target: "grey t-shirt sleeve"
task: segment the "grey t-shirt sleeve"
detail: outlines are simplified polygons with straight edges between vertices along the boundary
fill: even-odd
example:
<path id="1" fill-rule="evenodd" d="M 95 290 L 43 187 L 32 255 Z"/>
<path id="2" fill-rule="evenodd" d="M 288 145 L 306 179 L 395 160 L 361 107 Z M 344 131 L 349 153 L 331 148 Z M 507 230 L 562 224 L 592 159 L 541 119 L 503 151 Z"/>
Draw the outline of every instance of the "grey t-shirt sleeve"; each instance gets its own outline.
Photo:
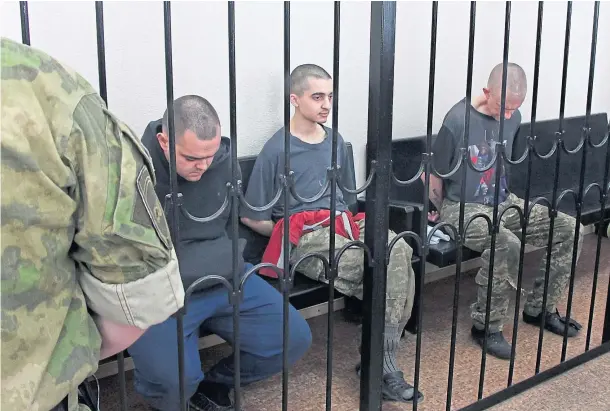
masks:
<path id="1" fill-rule="evenodd" d="M 265 206 L 271 202 L 277 192 L 276 175 L 276 165 L 269 155 L 263 152 L 258 157 L 253 168 L 244 197 L 248 204 L 257 207 Z M 257 221 L 268 221 L 272 220 L 272 213 L 273 207 L 264 211 L 255 211 L 242 204 L 240 208 L 240 216 Z"/>
<path id="2" fill-rule="evenodd" d="M 438 133 L 435 141 L 433 145 L 433 164 L 438 172 L 444 174 L 448 173 L 455 166 L 457 159 L 456 153 L 457 143 L 456 137 L 449 124 L 444 123 L 441 127 Z"/>

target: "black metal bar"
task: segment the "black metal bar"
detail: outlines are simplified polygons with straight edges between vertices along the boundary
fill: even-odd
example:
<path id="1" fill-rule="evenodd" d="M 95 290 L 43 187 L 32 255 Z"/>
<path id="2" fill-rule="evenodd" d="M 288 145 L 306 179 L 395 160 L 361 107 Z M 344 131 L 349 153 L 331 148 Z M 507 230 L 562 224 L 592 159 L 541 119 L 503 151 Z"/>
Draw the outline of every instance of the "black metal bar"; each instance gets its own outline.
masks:
<path id="1" fill-rule="evenodd" d="M 498 140 L 495 151 L 497 156 L 496 160 L 495 187 L 500 187 L 500 178 L 503 165 L 504 139 L 504 134 L 506 87 L 507 69 L 509 48 L 510 28 L 511 2 L 507 0 L 505 11 L 504 39 L 503 52 L 503 60 L 502 83 L 499 134 Z M 484 384 L 488 335 L 492 287 L 496 240 L 500 222 L 498 218 L 498 209 L 499 189 L 496 189 L 494 193 L 493 220 L 490 251 L 490 261 L 488 273 L 488 284 L 487 288 L 484 339 L 482 354 L 478 394 L 478 399 L 482 399 Z"/>
<path id="2" fill-rule="evenodd" d="M 422 160 L 425 175 L 424 190 L 424 197 L 420 231 L 421 235 L 427 234 L 427 219 L 429 203 L 429 192 L 431 167 L 432 135 L 433 112 L 434 104 L 435 71 L 436 49 L 437 27 L 438 1 L 433 1 L 432 6 L 431 31 L 430 50 L 429 80 L 428 97 L 426 150 Z M 422 243 L 423 247 L 422 256 L 420 262 L 420 281 L 417 282 L 418 288 L 416 295 L 418 299 L 417 322 L 416 347 L 414 381 L 414 398 L 417 399 L 419 389 L 421 362 L 421 344 L 423 313 L 423 288 L 426 269 L 426 256 L 428 255 L 429 239 L 427 235 Z M 419 401 L 413 400 L 413 410 L 417 411 Z"/>
<path id="3" fill-rule="evenodd" d="M 559 129 L 556 133 L 557 137 L 557 147 L 552 196 L 552 204 L 550 212 L 550 219 L 549 238 L 547 248 L 547 258 L 545 272 L 545 278 L 540 325 L 535 370 L 535 374 L 540 373 L 540 368 L 543 344 L 544 331 L 547 309 L 548 288 L 551 253 L 553 242 L 555 217 L 557 213 L 557 193 L 559 181 L 559 175 L 562 153 L 561 147 L 564 144 L 562 136 L 564 131 L 563 128 L 568 64 L 571 24 L 572 2 L 568 0 L 566 16 L 566 26 L 564 46 L 564 55 L 562 77 L 562 83 L 560 107 L 559 122 Z"/>
<path id="4" fill-rule="evenodd" d="M 166 79 L 167 108 L 168 112 L 168 127 L 170 155 L 170 187 L 171 197 L 170 228 L 176 253 L 179 257 L 179 244 L 180 242 L 178 224 L 179 223 L 177 171 L 176 166 L 176 140 L 174 123 L 173 90 L 173 74 L 172 51 L 171 24 L 171 3 L 168 1 L 164 1 L 164 31 L 165 53 Z M 177 326 L 178 360 L 179 380 L 180 411 L 186 411 L 185 384 L 184 345 L 183 310 L 181 310 L 176 314 Z M 188 301 L 186 298 L 184 304 L 186 308 Z"/>
<path id="5" fill-rule="evenodd" d="M 578 257 L 578 244 L 580 240 L 580 229 L 582 213 L 582 206 L 584 199 L 584 183 L 586 168 L 586 163 L 589 144 L 591 137 L 590 128 L 589 130 L 590 121 L 595 65 L 596 48 L 597 44 L 598 18 L 598 14 L 599 10 L 598 3 L 595 3 L 594 10 L 590 57 L 589 76 L 584 129 L 583 128 L 585 143 L 582 148 L 581 173 L 580 171 L 578 198 L 576 207 L 577 211 L 575 226 L 574 244 L 573 249 L 570 278 L 568 292 L 568 298 L 566 312 L 566 324 L 569 324 L 571 315 L 576 265 Z M 568 326 L 565 326 L 563 336 L 561 358 L 561 362 L 565 361 L 567 352 Z"/>
<path id="6" fill-rule="evenodd" d="M 236 73 L 235 50 L 235 1 L 228 1 L 228 37 L 229 71 L 230 117 L 231 163 L 231 173 L 232 177 L 231 190 L 231 211 L 232 249 L 233 291 L 231 300 L 233 307 L 233 333 L 234 339 L 232 343 L 234 365 L 234 410 L 241 411 L 241 392 L 240 339 L 240 306 L 243 290 L 239 285 L 241 275 L 238 264 L 239 256 L 239 197 L 236 191 L 240 177 L 238 173 L 239 169 L 237 158 L 237 133 L 236 110 Z"/>
<path id="7" fill-rule="evenodd" d="M 283 244 L 284 250 L 291 250 L 289 238 L 290 224 L 288 223 L 290 216 L 290 187 L 292 179 L 288 178 L 290 175 L 290 163 L 291 141 L 290 118 L 291 109 L 290 98 L 290 21 L 290 1 L 284 1 L 284 18 L 283 22 L 284 34 L 283 40 L 284 50 L 284 176 L 283 199 L 284 221 Z M 285 251 L 283 262 L 285 273 L 282 277 L 283 309 L 283 357 L 282 380 L 282 411 L 288 411 L 288 389 L 289 375 L 288 354 L 289 322 L 288 324 L 289 304 L 289 294 L 292 282 L 292 277 L 287 270 L 290 265 L 290 253 Z"/>
<path id="8" fill-rule="evenodd" d="M 104 29 L 103 6 L 103 1 L 95 1 L 96 19 L 97 48 L 98 60 L 98 67 L 99 83 L 100 95 L 104 101 L 108 104 L 107 93 L 106 74 L 105 51 Z"/>
<path id="9" fill-rule="evenodd" d="M 335 247 L 336 220 L 334 217 L 336 213 L 337 181 L 337 169 L 338 121 L 339 73 L 340 39 L 340 2 L 335 0 L 334 5 L 333 73 L 332 118 L 332 143 L 330 183 L 331 189 L 331 198 L 330 209 L 331 211 L 329 249 L 329 267 L 328 288 L 329 298 L 328 302 L 327 331 L 328 336 L 327 347 L 327 359 L 326 410 L 330 411 L 332 403 L 332 375 L 334 331 L 334 287 L 337 270 Z"/>
<path id="10" fill-rule="evenodd" d="M 459 411 L 478 411 L 487 410 L 496 405 L 504 401 L 528 390 L 559 375 L 609 352 L 610 352 L 610 344 L 604 344 L 568 360 L 553 367 L 515 384 L 507 388 L 497 392 L 477 402 L 460 409 Z"/>
<path id="11" fill-rule="evenodd" d="M 29 16 L 28 7 L 28 1 L 20 1 L 20 15 L 21 21 L 22 43 L 23 43 L 29 46 L 30 44 Z"/>
<path id="12" fill-rule="evenodd" d="M 367 139 L 367 158 L 375 159 L 377 163 L 376 176 L 366 192 L 366 212 L 365 241 L 372 255 L 365 257 L 364 280 L 363 316 L 360 395 L 360 410 L 365 411 L 380 410 L 382 397 L 381 391 L 384 321 L 378 320 L 385 317 L 387 267 L 384 263 L 387 247 L 389 219 L 388 208 L 391 177 L 391 146 L 393 102 L 396 18 L 396 3 L 391 1 L 371 2 L 369 89 L 368 128 Z"/>
<path id="13" fill-rule="evenodd" d="M 525 186 L 524 207 L 523 211 L 525 220 L 522 228 L 519 267 L 517 283 L 514 320 L 510 362 L 507 386 L 511 387 L 513 380 L 516 349 L 518 332 L 520 303 L 521 297 L 523 270 L 527 230 L 529 222 L 529 214 L 531 190 L 531 177 L 534 153 L 533 146 L 535 139 L 535 127 L 537 107 L 540 61 L 541 42 L 544 2 L 539 0 L 538 7 L 538 14 L 535 57 L 531 115 L 530 124 L 530 131 L 527 144 L 527 157 L 528 163 Z"/>
<path id="14" fill-rule="evenodd" d="M 446 410 L 451 411 L 453 381 L 453 377 L 455 365 L 455 358 L 458 315 L 460 285 L 461 277 L 461 265 L 463 257 L 463 252 L 465 232 L 464 231 L 465 204 L 462 200 L 460 203 L 458 238 L 456 238 L 456 245 L 458 252 L 456 267 L 456 274 L 454 286 L 454 295 L 452 320 L 451 341 L 446 404 Z M 472 87 L 473 67 L 476 13 L 476 2 L 471 0 L 470 7 L 470 22 L 466 90 L 464 128 L 464 133 L 462 138 L 461 153 L 462 160 L 461 171 L 461 181 L 466 181 L 467 171 L 469 131 L 470 121 L 470 108 L 472 97 Z M 462 183 L 460 199 L 464 199 L 466 194 L 466 185 Z M 427 187 L 425 191 L 430 190 Z M 427 199 L 423 201 L 426 203 Z"/>
<path id="15" fill-rule="evenodd" d="M 606 163 L 602 189 L 600 217 L 598 224 L 597 236 L 596 255 L 594 269 L 594 273 L 588 323 L 585 348 L 585 352 L 589 350 L 593 323 L 593 319 L 595 307 L 597 287 L 601 249 L 602 234 L 604 223 L 604 219 L 605 209 L 608 197 L 608 188 L 610 168 L 610 139 L 606 143 Z M 597 24 L 599 13 L 599 1 L 595 1 L 594 24 L 593 35 L 596 42 L 597 30 Z M 608 309 L 610 306 L 606 306 L 606 317 L 608 314 Z M 609 125 L 608 130 L 610 136 L 610 127 Z M 591 88 L 592 83 L 588 84 Z"/>

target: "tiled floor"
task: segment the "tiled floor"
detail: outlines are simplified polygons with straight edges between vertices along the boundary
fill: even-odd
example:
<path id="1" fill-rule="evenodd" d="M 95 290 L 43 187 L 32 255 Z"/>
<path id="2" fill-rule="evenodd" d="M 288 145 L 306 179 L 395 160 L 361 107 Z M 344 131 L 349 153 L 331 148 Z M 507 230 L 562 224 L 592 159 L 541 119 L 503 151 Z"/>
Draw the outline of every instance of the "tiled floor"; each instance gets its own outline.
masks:
<path id="1" fill-rule="evenodd" d="M 425 285 L 423 307 L 423 326 L 420 377 L 420 388 L 426 398 L 417 409 L 424 411 L 445 411 L 448 377 L 454 278 L 449 279 Z M 461 276 L 455 365 L 451 409 L 457 409 L 476 401 L 480 374 L 481 350 L 471 342 L 469 331 L 471 326 L 468 305 L 475 299 L 474 272 Z M 314 335 L 314 344 L 309 353 L 290 370 L 288 410 L 325 410 L 326 372 L 326 338 L 327 316 L 320 316 L 309 321 Z M 359 402 L 359 382 L 354 368 L 359 358 L 357 348 L 358 326 L 344 322 L 341 313 L 336 313 L 333 362 L 332 410 L 341 411 L 357 410 Z M 580 335 L 569 341 L 567 353 L 568 358 L 584 351 L 591 296 L 597 236 L 589 234 L 585 239 L 581 258 L 577 268 L 574 291 L 573 317 L 584 326 Z M 249 411 L 270 411 L 281 410 L 281 375 L 245 388 L 243 409 Z M 520 321 L 514 376 L 515 383 L 534 374 L 538 339 L 538 329 Z M 603 238 L 591 344 L 593 348 L 599 345 L 610 275 L 610 240 Z M 485 376 L 484 397 L 506 387 L 509 363 L 488 356 Z M 544 332 L 541 368 L 543 370 L 559 363 L 563 338 Z M 398 359 L 408 381 L 413 382 L 415 359 L 415 336 L 408 336 L 403 342 Z M 117 377 L 110 377 L 101 381 L 103 410 L 119 410 Z M 128 410 L 147 410 L 145 403 L 133 390 L 132 373 L 127 373 Z M 204 368 L 208 368 L 221 356 L 230 352 L 230 347 L 223 345 L 202 352 Z M 535 253 L 526 257 L 524 273 L 524 286 L 529 288 L 541 254 Z M 385 402 L 383 410 L 411 410 L 412 405 Z M 505 336 L 511 341 L 513 328 L 511 318 L 505 328 Z M 592 407 L 586 411 L 605 411 L 610 409 Z M 559 310 L 564 315 L 566 298 L 560 305 Z M 516 409 L 530 409 L 525 405 L 515 405 Z M 514 311 L 514 302 L 509 311 L 512 318 Z"/>

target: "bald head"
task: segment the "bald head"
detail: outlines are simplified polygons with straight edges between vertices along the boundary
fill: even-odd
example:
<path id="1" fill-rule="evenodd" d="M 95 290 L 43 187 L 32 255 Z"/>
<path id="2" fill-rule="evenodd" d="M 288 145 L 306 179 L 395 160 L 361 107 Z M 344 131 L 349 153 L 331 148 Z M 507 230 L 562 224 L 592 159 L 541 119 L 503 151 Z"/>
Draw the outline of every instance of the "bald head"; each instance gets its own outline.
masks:
<path id="1" fill-rule="evenodd" d="M 291 88 L 290 92 L 299 96 L 302 96 L 305 91 L 309 88 L 309 83 L 310 79 L 317 79 L 328 80 L 332 78 L 329 73 L 321 67 L 314 64 L 304 64 L 299 66 L 298 66 L 292 71 L 290 79 L 291 79 Z"/>
<path id="2" fill-rule="evenodd" d="M 216 111 L 209 101 L 202 97 L 195 95 L 187 95 L 174 100 L 174 122 L 175 134 L 177 139 L 181 138 L 188 129 L 192 132 L 201 140 L 211 140 L 217 137 L 220 125 L 219 117 Z M 166 109 L 162 122 L 163 131 L 168 134 L 168 110 Z"/>
<path id="3" fill-rule="evenodd" d="M 517 64 L 509 62 L 507 64 L 506 89 L 506 95 L 514 99 L 525 99 L 527 92 L 527 81 L 525 71 Z M 500 98 L 502 90 L 503 63 L 500 63 L 493 68 L 488 79 L 487 88 L 495 95 Z"/>

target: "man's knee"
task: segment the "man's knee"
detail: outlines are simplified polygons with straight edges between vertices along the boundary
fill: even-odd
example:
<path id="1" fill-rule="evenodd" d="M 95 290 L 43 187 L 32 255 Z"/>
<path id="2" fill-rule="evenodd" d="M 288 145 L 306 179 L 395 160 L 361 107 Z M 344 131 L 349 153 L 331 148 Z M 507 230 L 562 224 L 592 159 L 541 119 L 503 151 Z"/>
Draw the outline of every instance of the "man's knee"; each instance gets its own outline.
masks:
<path id="1" fill-rule="evenodd" d="M 290 336 L 288 350 L 289 362 L 292 364 L 302 358 L 312 345 L 312 334 L 309 325 L 297 310 L 291 310 L 291 315 L 289 319 Z"/>

